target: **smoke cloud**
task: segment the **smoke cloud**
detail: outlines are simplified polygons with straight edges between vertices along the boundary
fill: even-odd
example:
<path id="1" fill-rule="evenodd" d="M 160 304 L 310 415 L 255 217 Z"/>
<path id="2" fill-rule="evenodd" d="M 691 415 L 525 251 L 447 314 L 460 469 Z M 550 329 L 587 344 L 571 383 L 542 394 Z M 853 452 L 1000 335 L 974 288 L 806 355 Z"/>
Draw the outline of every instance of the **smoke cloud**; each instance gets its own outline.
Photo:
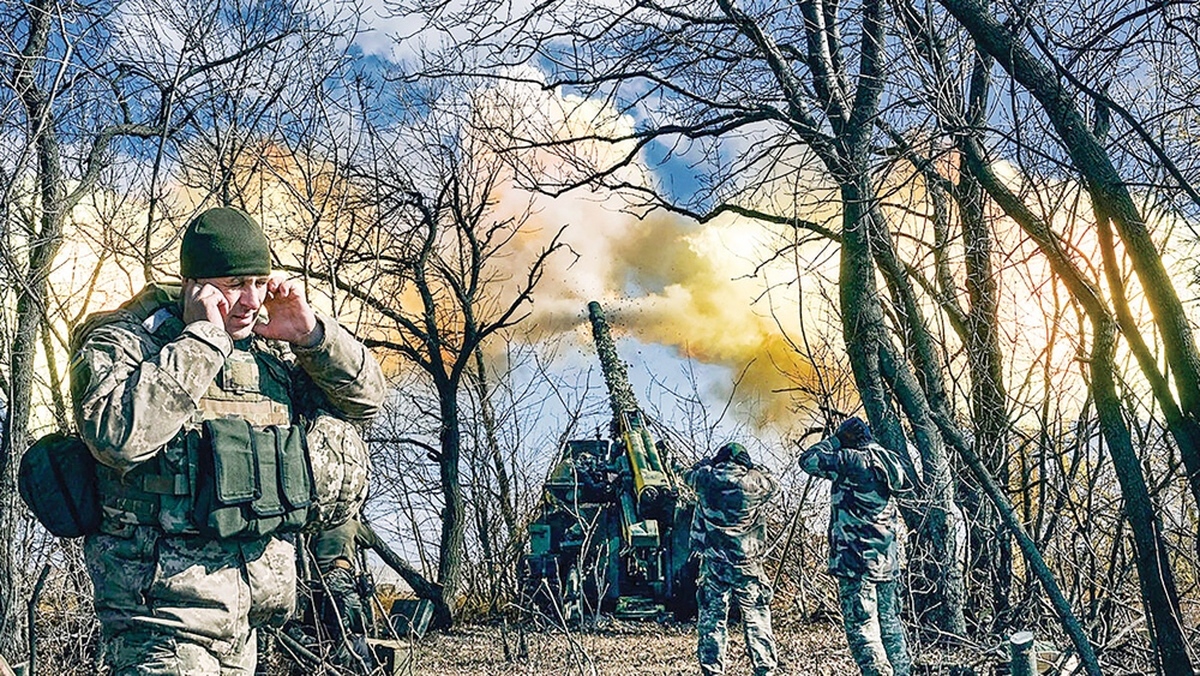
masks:
<path id="1" fill-rule="evenodd" d="M 586 302 L 597 299 L 605 308 L 615 334 L 642 342 L 667 346 L 681 357 L 728 369 L 728 388 L 714 396 L 734 396 L 734 407 L 745 421 L 760 427 L 788 420 L 794 401 L 789 391 L 812 377 L 813 367 L 789 344 L 779 322 L 793 335 L 796 298 L 783 298 L 782 316 L 776 318 L 765 302 L 756 302 L 766 291 L 764 272 L 755 268 L 777 247 L 778 234 L 762 223 L 732 217 L 701 224 L 667 212 L 631 213 L 620 195 L 577 190 L 555 198 L 538 197 L 520 243 L 525 253 L 511 258 L 512 276 L 518 277 L 533 254 L 543 248 L 562 226 L 567 226 L 563 238 L 571 248 L 553 259 L 535 294 L 531 324 L 546 334 L 576 333 L 585 351 L 591 348 L 586 316 Z M 630 121 L 598 109 L 594 105 L 530 88 L 523 92 L 511 92 L 490 100 L 523 101 L 523 120 L 536 120 L 565 137 L 587 136 L 589 123 L 597 137 L 631 128 Z M 628 149 L 620 144 L 592 141 L 572 143 L 573 155 L 597 167 L 616 160 Z M 543 153 L 528 161 L 551 175 L 564 176 L 579 170 L 574 160 Z M 529 194 L 514 187 L 498 195 L 500 210 L 516 213 L 529 207 Z M 623 170 L 628 182 L 647 181 L 648 168 L 635 165 Z M 630 363 L 630 369 L 652 369 L 662 365 Z"/>

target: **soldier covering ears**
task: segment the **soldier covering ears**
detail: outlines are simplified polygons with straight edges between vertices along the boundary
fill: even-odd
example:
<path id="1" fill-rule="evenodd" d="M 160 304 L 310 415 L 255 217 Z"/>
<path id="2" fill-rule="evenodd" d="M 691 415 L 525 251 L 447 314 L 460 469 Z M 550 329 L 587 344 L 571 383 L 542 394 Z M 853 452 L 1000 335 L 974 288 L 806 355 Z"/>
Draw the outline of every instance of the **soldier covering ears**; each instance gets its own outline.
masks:
<path id="1" fill-rule="evenodd" d="M 180 254 L 181 286 L 151 285 L 115 311 L 94 315 L 75 334 L 71 374 L 73 409 L 79 433 L 95 458 L 101 511 L 99 530 L 86 536 L 84 549 L 101 627 L 101 652 L 111 674 L 253 674 L 257 627 L 284 621 L 296 600 L 295 550 L 288 534 L 327 521 L 331 515 L 356 513 L 357 506 L 318 505 L 321 495 L 360 502 L 356 490 L 365 486 L 365 467 L 345 467 L 340 454 L 307 447 L 307 426 L 317 419 L 364 423 L 377 412 L 386 392 L 380 367 L 364 346 L 332 319 L 314 314 L 299 283 L 271 274 L 270 246 L 258 223 L 238 209 L 218 208 L 202 212 L 184 231 Z M 306 400 L 319 400 L 319 409 L 302 404 Z"/>
<path id="2" fill-rule="evenodd" d="M 897 453 L 875 442 L 867 424 L 854 416 L 844 421 L 833 435 L 813 445 L 799 457 L 800 467 L 812 475 L 831 480 L 831 510 L 828 530 L 829 556 L 828 571 L 837 578 L 844 625 L 851 653 L 864 676 L 910 676 L 911 664 L 900 618 L 900 600 L 897 587 L 903 556 L 903 526 L 894 496 L 913 488 Z"/>

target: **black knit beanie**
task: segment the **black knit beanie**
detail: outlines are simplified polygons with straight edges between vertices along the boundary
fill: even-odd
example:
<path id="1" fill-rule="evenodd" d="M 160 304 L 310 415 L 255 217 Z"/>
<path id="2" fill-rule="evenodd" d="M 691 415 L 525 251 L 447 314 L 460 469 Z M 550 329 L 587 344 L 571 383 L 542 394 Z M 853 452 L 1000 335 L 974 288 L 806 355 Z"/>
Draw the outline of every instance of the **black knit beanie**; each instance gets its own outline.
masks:
<path id="1" fill-rule="evenodd" d="M 249 215 L 235 208 L 220 207 L 210 209 L 200 214 L 188 225 L 183 234 L 180 253 L 180 276 L 185 279 L 195 279 L 255 275 L 268 275 L 271 271 L 271 261 L 269 244 L 261 228 Z"/>

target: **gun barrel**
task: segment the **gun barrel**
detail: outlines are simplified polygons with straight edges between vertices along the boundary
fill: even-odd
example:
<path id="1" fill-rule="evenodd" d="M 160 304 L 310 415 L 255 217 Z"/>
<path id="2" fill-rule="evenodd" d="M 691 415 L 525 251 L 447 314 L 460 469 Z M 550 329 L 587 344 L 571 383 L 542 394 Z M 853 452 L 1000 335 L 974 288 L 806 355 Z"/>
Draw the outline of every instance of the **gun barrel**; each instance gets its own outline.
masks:
<path id="1" fill-rule="evenodd" d="M 608 390 L 612 416 L 610 427 L 612 438 L 619 438 L 622 431 L 621 418 L 624 411 L 635 410 L 639 408 L 628 378 L 626 366 L 617 353 L 603 309 L 597 301 L 591 301 L 588 305 L 589 319 L 591 323 L 593 337 L 605 382 Z"/>
<path id="2" fill-rule="evenodd" d="M 653 439 L 646 425 L 628 379 L 626 367 L 617 353 L 604 312 L 597 301 L 587 304 L 594 340 L 609 394 L 609 399 L 612 410 L 611 437 L 622 440 L 632 476 L 634 493 L 637 499 L 637 511 L 644 519 L 662 510 L 674 493 Z"/>

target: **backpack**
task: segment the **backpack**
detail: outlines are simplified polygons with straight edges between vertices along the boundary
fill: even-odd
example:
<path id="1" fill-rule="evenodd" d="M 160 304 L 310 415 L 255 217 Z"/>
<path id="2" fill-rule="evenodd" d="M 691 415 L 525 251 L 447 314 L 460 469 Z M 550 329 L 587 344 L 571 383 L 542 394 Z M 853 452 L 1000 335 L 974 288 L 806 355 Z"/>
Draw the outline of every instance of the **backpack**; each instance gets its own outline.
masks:
<path id="1" fill-rule="evenodd" d="M 74 538 L 98 532 L 102 514 L 98 496 L 95 465 L 96 461 L 82 439 L 75 435 L 53 432 L 38 439 L 23 455 L 19 466 L 18 487 L 21 498 L 45 528 L 57 537 Z"/>

